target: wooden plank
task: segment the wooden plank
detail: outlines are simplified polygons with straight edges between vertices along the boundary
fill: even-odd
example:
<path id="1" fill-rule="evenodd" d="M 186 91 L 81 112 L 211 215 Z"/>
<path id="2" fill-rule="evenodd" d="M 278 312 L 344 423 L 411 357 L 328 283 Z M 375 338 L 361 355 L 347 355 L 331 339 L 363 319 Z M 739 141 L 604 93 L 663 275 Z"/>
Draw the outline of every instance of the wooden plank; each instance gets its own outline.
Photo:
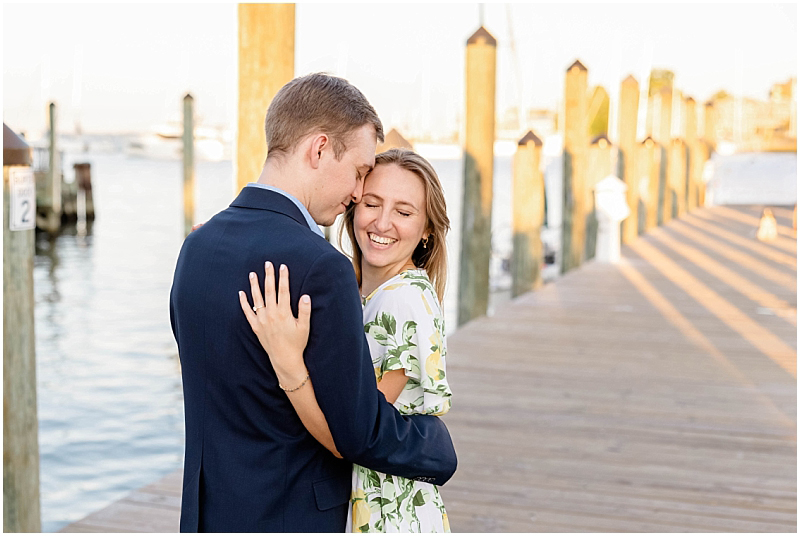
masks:
<path id="1" fill-rule="evenodd" d="M 113 503 L 107 507 L 63 528 L 58 532 L 178 532 L 180 512 L 180 501 L 182 485 L 182 469 L 171 473 L 151 484 L 133 492 L 119 501 Z"/>
<path id="2" fill-rule="evenodd" d="M 717 236 L 747 248 L 758 254 L 775 262 L 783 264 L 795 270 L 797 269 L 796 254 L 794 257 L 778 250 L 770 246 L 766 243 L 753 240 L 751 236 L 742 236 L 736 233 L 727 226 L 723 222 L 715 220 L 710 214 L 700 211 L 687 216 L 685 221 L 704 231 L 707 231 Z M 753 230 L 753 237 L 756 235 Z"/>
<path id="3" fill-rule="evenodd" d="M 78 522 L 82 527 L 89 527 L 104 532 L 179 532 L 179 508 L 167 508 L 159 506 L 149 506 L 144 504 L 123 499 L 118 501 Z M 72 525 L 69 525 L 65 531 L 72 531 Z"/>
<path id="4" fill-rule="evenodd" d="M 687 290 L 667 278 L 658 260 L 644 259 L 625 247 L 622 255 L 739 373 L 729 374 L 706 351 L 663 317 L 663 313 L 611 266 L 587 264 L 546 287 L 511 302 L 493 317 L 473 322 L 449 338 L 449 375 L 456 394 L 452 411 L 445 417 L 460 456 L 459 472 L 441 490 L 455 531 L 655 531 L 792 532 L 796 530 L 796 382 L 725 322 L 731 318 L 726 311 L 710 310 Z M 679 240 L 727 269 L 727 281 L 649 237 L 640 238 L 705 292 L 714 292 L 741 319 L 746 319 L 796 354 L 796 330 L 781 317 L 760 315 L 756 292 L 744 295 L 732 284 L 744 278 L 785 303 L 795 304 L 796 272 L 781 264 L 783 256 L 761 257 L 766 250 L 736 227 L 714 218 L 718 232 L 708 236 L 702 223 L 692 227 L 704 242 L 682 233 Z M 744 268 L 725 255 L 710 254 L 712 244 L 756 261 Z M 758 269 L 766 266 L 781 278 L 780 284 L 758 275 Z M 659 233 L 670 232 L 673 225 L 686 228 L 686 219 L 667 224 Z"/>
<path id="5" fill-rule="evenodd" d="M 663 301 L 643 292 L 618 266 L 588 263 L 532 293 L 513 299 L 492 317 L 473 320 L 448 338 L 448 373 L 455 395 L 453 408 L 445 417 L 459 456 L 459 471 L 441 490 L 454 532 L 795 532 L 797 528 L 797 380 L 757 349 L 729 320 L 742 318 L 796 355 L 796 329 L 783 318 L 761 314 L 758 293 L 743 294 L 735 284 L 745 279 L 784 303 L 796 304 L 796 273 L 775 259 L 759 258 L 759 264 L 740 266 L 741 257 L 717 254 L 721 244 L 754 258 L 759 243 L 732 220 L 701 210 L 692 212 L 695 224 L 711 217 L 719 231 L 710 238 L 700 223 L 696 233 L 674 233 L 677 228 L 687 229 L 689 216 L 671 222 L 658 231 L 710 257 L 727 271 L 722 275 L 698 265 L 653 236 L 638 237 L 632 244 L 644 243 L 661 254 L 645 258 L 626 245 L 622 251 L 624 259 Z M 182 472 L 177 471 L 62 531 L 177 531 Z M 714 293 L 729 311 L 711 310 L 696 297 L 697 291 Z M 683 270 L 696 288 L 683 288 L 668 277 L 667 265 Z M 785 275 L 780 284 L 758 275 L 763 267 Z M 757 207 L 735 207 L 746 214 L 754 214 Z M 735 245 L 722 236 L 736 235 Z"/>

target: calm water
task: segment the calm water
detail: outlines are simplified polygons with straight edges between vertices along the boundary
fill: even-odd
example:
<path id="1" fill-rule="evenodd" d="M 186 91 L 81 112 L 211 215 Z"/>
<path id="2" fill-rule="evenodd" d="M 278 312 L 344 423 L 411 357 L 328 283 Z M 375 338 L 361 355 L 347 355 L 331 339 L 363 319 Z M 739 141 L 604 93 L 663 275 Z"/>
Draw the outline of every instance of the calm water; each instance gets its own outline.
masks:
<path id="1" fill-rule="evenodd" d="M 76 159 L 91 162 L 97 218 L 84 237 L 69 228 L 52 242 L 43 236 L 38 237 L 34 276 L 42 518 L 44 531 L 55 531 L 182 466 L 183 452 L 183 413 L 179 363 L 169 322 L 168 297 L 173 271 L 182 240 L 182 170 L 180 162 L 135 159 L 122 154 L 87 154 Z M 234 196 L 231 162 L 197 162 L 196 219 L 202 222 L 227 206 Z M 451 275 L 445 300 L 447 326 L 455 326 L 455 295 L 460 217 L 461 161 L 433 161 L 444 185 L 453 229 L 449 237 Z M 495 206 L 494 226 L 502 249 L 509 248 L 511 158 L 497 158 L 495 175 Z M 494 301 L 505 299 L 501 293 Z"/>

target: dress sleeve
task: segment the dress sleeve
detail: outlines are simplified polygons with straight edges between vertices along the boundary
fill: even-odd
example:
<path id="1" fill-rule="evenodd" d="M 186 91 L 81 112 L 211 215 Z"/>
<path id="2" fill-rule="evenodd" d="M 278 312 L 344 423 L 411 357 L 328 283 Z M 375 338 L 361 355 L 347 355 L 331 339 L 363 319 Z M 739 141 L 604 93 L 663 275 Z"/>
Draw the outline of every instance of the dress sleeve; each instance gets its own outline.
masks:
<path id="1" fill-rule="evenodd" d="M 422 394 L 407 408 L 410 412 L 434 415 L 444 415 L 451 407 L 451 391 L 447 381 L 445 364 L 446 350 L 443 321 L 438 304 L 430 293 L 412 285 L 403 285 L 397 288 L 386 288 L 376 317 L 365 325 L 365 331 L 376 344 L 371 344 L 371 349 L 379 355 L 372 355 L 378 380 L 388 371 L 402 369 L 410 379 L 405 390 L 416 390 Z"/>

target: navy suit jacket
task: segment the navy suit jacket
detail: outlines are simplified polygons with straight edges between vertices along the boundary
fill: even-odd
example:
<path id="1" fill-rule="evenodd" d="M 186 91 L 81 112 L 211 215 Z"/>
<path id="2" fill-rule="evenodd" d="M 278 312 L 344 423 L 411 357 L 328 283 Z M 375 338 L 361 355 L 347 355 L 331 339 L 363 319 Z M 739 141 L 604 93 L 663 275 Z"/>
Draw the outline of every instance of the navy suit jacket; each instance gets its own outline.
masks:
<path id="1" fill-rule="evenodd" d="M 378 390 L 362 323 L 362 311 L 354 271 L 349 260 L 309 228 L 299 209 L 285 196 L 261 188 L 245 187 L 232 204 L 186 238 L 178 259 L 170 297 L 170 317 L 181 360 L 186 426 L 184 474 L 180 528 L 184 532 L 342 532 L 345 528 L 353 462 L 377 471 L 442 485 L 456 470 L 456 456 L 448 431 L 436 416 L 402 417 Z M 269 260 L 276 266 L 286 263 L 290 272 L 291 306 L 296 315 L 298 298 L 304 293 L 312 296 L 311 330 L 304 357 L 320 407 L 325 414 L 337 449 L 346 460 L 337 459 L 307 432 L 279 384 L 268 357 L 249 326 L 239 304 L 238 290 L 249 292 L 248 272 L 256 272 L 263 290 L 265 262 Z"/>

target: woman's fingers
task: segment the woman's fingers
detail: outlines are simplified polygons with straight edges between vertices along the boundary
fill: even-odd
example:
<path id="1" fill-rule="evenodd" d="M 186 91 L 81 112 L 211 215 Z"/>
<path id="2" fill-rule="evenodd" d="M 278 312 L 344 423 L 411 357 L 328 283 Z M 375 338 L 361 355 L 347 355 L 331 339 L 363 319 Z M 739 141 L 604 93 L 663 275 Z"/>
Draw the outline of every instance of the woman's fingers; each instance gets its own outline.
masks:
<path id="1" fill-rule="evenodd" d="M 278 303 L 279 311 L 281 308 L 290 309 L 289 273 L 287 266 L 281 263 L 279 276 Z"/>
<path id="2" fill-rule="evenodd" d="M 311 304 L 310 296 L 304 294 L 299 301 L 298 306 L 298 318 L 297 322 L 301 329 L 308 333 L 310 326 Z"/>
<path id="3" fill-rule="evenodd" d="M 257 310 L 264 306 L 264 301 L 261 292 L 257 276 L 256 276 L 255 272 L 250 272 L 249 276 L 252 296 L 254 307 L 254 311 L 257 312 Z M 265 280 L 265 286 L 269 286 Z"/>
<path id="4" fill-rule="evenodd" d="M 267 261 L 265 264 L 265 276 L 264 303 L 269 305 L 273 308 L 276 302 L 275 297 L 275 285 L 274 281 L 275 275 L 273 266 L 271 262 Z"/>
<path id="5" fill-rule="evenodd" d="M 253 311 L 247 299 L 245 291 L 239 291 L 239 298 L 240 304 L 245 315 L 252 329 L 254 327 L 256 321 L 257 323 L 256 315 Z"/>

